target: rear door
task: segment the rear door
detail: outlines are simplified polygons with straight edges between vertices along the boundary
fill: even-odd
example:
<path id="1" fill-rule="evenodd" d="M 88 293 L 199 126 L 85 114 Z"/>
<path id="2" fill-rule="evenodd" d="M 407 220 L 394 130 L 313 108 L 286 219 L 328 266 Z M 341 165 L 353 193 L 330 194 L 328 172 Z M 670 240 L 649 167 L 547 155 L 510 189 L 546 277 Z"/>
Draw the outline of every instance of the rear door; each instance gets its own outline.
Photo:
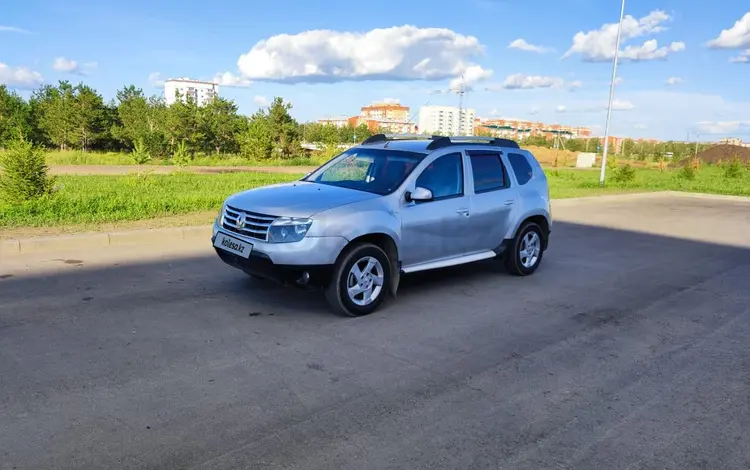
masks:
<path id="1" fill-rule="evenodd" d="M 500 246 L 512 225 L 513 217 L 518 201 L 518 192 L 511 179 L 507 160 L 500 150 L 468 150 L 470 165 L 470 194 L 472 211 L 469 230 L 473 251 L 494 250 Z"/>

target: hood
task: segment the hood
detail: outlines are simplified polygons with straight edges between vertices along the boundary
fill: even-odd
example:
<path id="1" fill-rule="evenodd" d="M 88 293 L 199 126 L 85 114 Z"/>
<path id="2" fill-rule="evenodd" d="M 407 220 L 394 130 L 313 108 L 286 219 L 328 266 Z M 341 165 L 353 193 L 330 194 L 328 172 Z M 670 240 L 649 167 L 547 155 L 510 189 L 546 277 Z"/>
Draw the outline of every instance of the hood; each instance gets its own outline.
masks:
<path id="1" fill-rule="evenodd" d="M 229 205 L 242 210 L 275 216 L 294 217 L 309 217 L 319 212 L 343 205 L 375 198 L 380 196 L 375 194 L 349 189 L 301 181 L 278 184 L 256 188 L 230 196 L 225 203 Z"/>

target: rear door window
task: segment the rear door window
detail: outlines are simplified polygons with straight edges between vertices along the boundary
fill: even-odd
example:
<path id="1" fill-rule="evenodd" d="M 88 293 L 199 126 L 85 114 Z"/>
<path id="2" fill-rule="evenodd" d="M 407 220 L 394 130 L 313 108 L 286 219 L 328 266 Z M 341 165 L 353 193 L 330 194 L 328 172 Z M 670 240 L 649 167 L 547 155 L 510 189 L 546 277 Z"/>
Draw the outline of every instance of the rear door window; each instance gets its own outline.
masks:
<path id="1" fill-rule="evenodd" d="M 508 188 L 509 184 L 506 172 L 501 157 L 500 153 L 476 152 L 469 152 L 470 159 L 473 172 L 474 188 L 475 193 L 480 193 L 498 190 Z"/>

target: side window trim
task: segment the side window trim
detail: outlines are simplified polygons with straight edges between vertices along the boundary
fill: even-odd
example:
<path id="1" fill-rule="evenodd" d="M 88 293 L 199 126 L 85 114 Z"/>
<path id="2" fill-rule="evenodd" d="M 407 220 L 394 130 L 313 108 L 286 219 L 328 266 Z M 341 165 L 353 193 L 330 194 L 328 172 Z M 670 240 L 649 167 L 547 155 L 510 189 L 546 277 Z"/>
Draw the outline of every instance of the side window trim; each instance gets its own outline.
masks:
<path id="1" fill-rule="evenodd" d="M 485 189 L 477 189 L 476 184 L 476 177 L 473 165 L 472 166 L 472 174 L 474 194 L 482 194 L 510 189 L 512 184 L 505 160 L 503 157 L 506 157 L 502 151 L 476 150 L 468 150 L 467 153 L 471 164 L 471 155 L 489 155 L 496 156 L 500 163 L 503 174 L 503 186 Z"/>
<path id="2" fill-rule="evenodd" d="M 454 156 L 459 157 L 460 169 L 460 174 L 459 179 L 461 190 L 458 194 L 436 197 L 428 201 L 415 201 L 416 204 L 422 204 L 464 197 L 466 194 L 465 176 L 466 172 L 463 155 L 461 152 L 452 152 L 439 156 L 427 164 L 427 167 L 425 167 L 415 179 L 415 187 L 419 186 L 418 183 L 420 178 L 430 164 L 432 164 L 443 158 Z"/>

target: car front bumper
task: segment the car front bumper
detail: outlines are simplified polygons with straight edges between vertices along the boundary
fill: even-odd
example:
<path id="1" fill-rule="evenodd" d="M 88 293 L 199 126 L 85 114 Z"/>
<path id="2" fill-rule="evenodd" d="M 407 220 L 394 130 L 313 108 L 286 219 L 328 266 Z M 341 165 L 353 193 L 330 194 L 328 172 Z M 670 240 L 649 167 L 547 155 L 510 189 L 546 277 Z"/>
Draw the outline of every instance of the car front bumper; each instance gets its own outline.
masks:
<path id="1" fill-rule="evenodd" d="M 330 279 L 337 258 L 348 242 L 344 237 L 306 237 L 299 242 L 274 244 L 242 236 L 232 231 L 226 230 L 215 223 L 211 240 L 213 244 L 219 231 L 232 237 L 237 238 L 253 246 L 250 256 L 245 258 L 226 251 L 220 248 L 214 247 L 217 254 L 225 263 L 249 274 L 287 284 L 307 285 L 311 286 L 324 287 Z"/>

